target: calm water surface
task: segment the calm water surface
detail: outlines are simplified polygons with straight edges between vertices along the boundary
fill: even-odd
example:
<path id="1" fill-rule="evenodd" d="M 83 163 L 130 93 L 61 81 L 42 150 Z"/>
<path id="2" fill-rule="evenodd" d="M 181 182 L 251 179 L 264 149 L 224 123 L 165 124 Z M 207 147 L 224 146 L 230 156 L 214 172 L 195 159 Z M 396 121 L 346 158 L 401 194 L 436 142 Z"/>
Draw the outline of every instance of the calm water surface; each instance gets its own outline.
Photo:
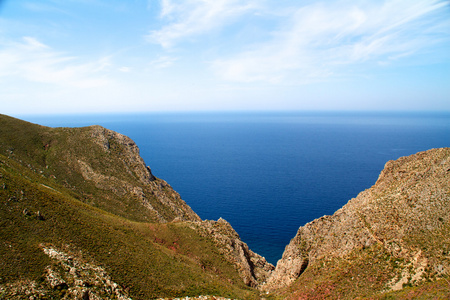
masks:
<path id="1" fill-rule="evenodd" d="M 120 115 L 50 116 L 21 116 L 26 120 L 48 126 L 82 126 L 98 124 L 131 137 L 140 147 L 141 155 L 150 166 L 154 175 L 167 181 L 182 197 L 202 219 L 217 219 L 221 217 L 229 221 L 249 247 L 274 264 L 280 258 L 285 247 L 294 236 L 299 226 L 324 215 L 331 214 L 360 192 L 374 184 L 385 163 L 389 160 L 433 148 L 450 146 L 450 113 L 310 113 L 300 112 L 296 113 L 184 113 Z"/>

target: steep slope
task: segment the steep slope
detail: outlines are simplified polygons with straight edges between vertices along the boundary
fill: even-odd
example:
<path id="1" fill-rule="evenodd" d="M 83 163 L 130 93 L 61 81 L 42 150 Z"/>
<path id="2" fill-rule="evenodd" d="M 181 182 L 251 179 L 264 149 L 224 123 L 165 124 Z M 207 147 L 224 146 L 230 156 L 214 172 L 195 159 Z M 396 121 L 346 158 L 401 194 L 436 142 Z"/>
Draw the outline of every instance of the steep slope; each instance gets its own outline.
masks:
<path id="1" fill-rule="evenodd" d="M 165 181 L 155 178 L 140 156 L 138 147 L 130 138 L 98 126 L 93 126 L 81 128 L 49 128 L 29 123 L 5 116 L 0 116 L 0 153 L 4 154 L 46 178 L 52 179 L 53 183 L 63 185 L 74 192 L 74 196 L 84 202 L 118 215 L 137 221 L 154 221 L 163 222 L 170 221 L 176 218 L 180 220 L 201 220 L 170 186 Z"/>
<path id="2" fill-rule="evenodd" d="M 324 297 L 352 299 L 357 296 L 366 297 L 393 290 L 400 290 L 406 286 L 414 286 L 447 277 L 450 269 L 450 148 L 431 150 L 388 162 L 374 186 L 362 192 L 334 214 L 317 219 L 299 228 L 297 234 L 287 247 L 273 274 L 263 288 L 285 297 L 300 298 Z M 450 292 L 448 285 L 443 295 Z"/>
<path id="3" fill-rule="evenodd" d="M 254 287 L 258 287 L 265 283 L 275 268 L 272 264 L 268 263 L 265 258 L 254 252 L 241 240 L 238 234 L 226 220 L 221 218 L 217 221 L 212 221 L 208 220 L 201 222 L 195 222 L 196 229 L 202 236 L 211 238 L 215 241 L 218 251 L 224 255 L 227 259 L 235 265 L 244 283 L 249 286 Z"/>
<path id="4" fill-rule="evenodd" d="M 126 137 L 98 126 L 79 128 L 48 128 L 0 115 L 0 299 L 40 298 L 59 299 L 85 298 L 140 299 L 208 294 L 247 299 L 257 298 L 258 292 L 244 284 L 244 280 L 255 286 L 260 266 L 248 262 L 257 261 L 264 266 L 273 267 L 248 249 L 231 227 L 222 222 L 214 228 L 224 228 L 220 239 L 210 231 L 212 221 L 202 221 L 167 183 L 153 176 L 144 163 L 134 142 Z M 234 249 L 247 249 L 244 256 L 236 256 Z M 238 246 L 220 249 L 226 240 Z"/>

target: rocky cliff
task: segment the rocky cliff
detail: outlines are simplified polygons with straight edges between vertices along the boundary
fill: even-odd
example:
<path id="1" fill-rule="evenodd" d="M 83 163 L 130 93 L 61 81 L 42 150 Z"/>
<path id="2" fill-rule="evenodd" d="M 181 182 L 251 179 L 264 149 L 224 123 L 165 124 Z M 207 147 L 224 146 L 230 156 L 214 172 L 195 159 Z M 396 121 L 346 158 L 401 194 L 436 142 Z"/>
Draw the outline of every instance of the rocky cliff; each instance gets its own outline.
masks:
<path id="1" fill-rule="evenodd" d="M 202 221 L 165 181 L 154 176 L 139 154 L 139 148 L 130 138 L 99 126 L 76 128 L 50 128 L 29 123 L 0 114 L 0 298 L 16 299 L 31 298 L 99 299 L 105 297 L 113 299 L 143 299 L 203 294 L 226 295 L 238 298 L 254 298 L 260 293 L 254 288 L 264 282 L 274 268 L 263 258 L 251 251 L 227 221 Z"/>
<path id="2" fill-rule="evenodd" d="M 151 173 L 151 169 L 145 163 L 139 153 L 139 149 L 135 142 L 128 137 L 100 126 L 90 126 L 85 129 L 84 139 L 89 140 L 100 146 L 100 151 L 104 151 L 91 156 L 77 157 L 76 161 L 72 159 L 68 158 L 72 163 L 74 169 L 79 170 L 85 180 L 93 183 L 99 189 L 112 192 L 118 197 L 123 197 L 127 196 L 133 198 L 151 212 L 159 222 L 166 222 L 176 219 L 180 221 L 183 220 L 200 221 L 198 216 L 165 181 L 157 178 Z M 116 163 L 115 168 L 119 167 L 118 176 L 111 175 L 111 168 L 105 168 L 96 163 L 101 158 L 104 165 L 107 157 L 112 157 Z M 121 165 L 116 165 L 118 161 Z M 92 165 L 97 165 L 96 169 Z M 129 175 L 124 177 L 124 174 Z"/>
<path id="3" fill-rule="evenodd" d="M 16 161 L 36 173 L 73 191 L 81 201 L 120 216 L 138 221 L 148 221 L 167 222 L 175 219 L 196 221 L 201 220 L 192 210 L 166 182 L 153 176 L 149 168 L 139 154 L 139 148 L 130 138 L 99 126 L 92 126 L 80 128 L 50 128 L 29 123 L 6 116 L 0 115 L 0 154 L 7 154 L 8 158 Z"/>
<path id="4" fill-rule="evenodd" d="M 194 229 L 207 238 L 213 238 L 219 250 L 237 269 L 244 283 L 249 286 L 256 287 L 265 282 L 274 267 L 262 257 L 249 249 L 229 223 L 222 219 L 215 221 L 202 221 L 197 215 L 164 180 L 156 178 L 151 172 L 150 167 L 146 166 L 139 153 L 139 149 L 135 142 L 128 137 L 100 126 L 89 126 L 86 132 L 86 137 L 99 145 L 106 155 L 113 153 L 122 162 L 121 173 L 126 173 L 138 179 L 140 185 L 132 184 L 128 180 L 120 179 L 114 176 L 108 175 L 109 171 L 102 168 L 93 169 L 89 164 L 77 158 L 77 166 L 84 179 L 93 182 L 98 189 L 111 191 L 119 197 L 129 194 L 137 199 L 147 209 L 156 215 L 159 222 L 176 221 L 194 221 Z M 160 212 L 162 204 L 166 215 L 170 215 L 170 219 L 164 217 Z M 152 205 L 151 198 L 158 200 L 159 207 Z M 120 153 L 118 153 L 113 149 L 120 149 Z"/>
<path id="5" fill-rule="evenodd" d="M 247 285 L 255 288 L 265 284 L 275 267 L 271 264 L 267 262 L 265 258 L 249 249 L 248 245 L 241 240 L 238 234 L 226 220 L 221 218 L 217 221 L 212 221 L 208 220 L 194 223 L 197 230 L 204 236 L 213 238 L 218 249 L 226 258 L 236 266 L 241 277 L 244 283 Z"/>
<path id="6" fill-rule="evenodd" d="M 361 280 L 368 284 L 372 281 L 379 281 L 372 292 L 383 292 L 391 290 L 399 290 L 408 285 L 417 285 L 427 280 L 433 280 L 449 274 L 450 268 L 450 186 L 450 148 L 435 149 L 387 162 L 375 185 L 361 193 L 332 215 L 322 217 L 302 226 L 286 248 L 272 275 L 263 289 L 269 291 L 276 291 L 291 285 L 291 291 L 297 289 L 303 292 L 296 295 L 307 295 L 306 282 L 310 282 L 313 270 L 316 278 L 322 276 L 330 285 L 327 289 L 329 295 L 340 295 L 332 292 L 340 284 L 344 286 L 343 282 L 334 282 L 330 274 L 324 274 L 332 270 L 326 265 L 332 262 L 343 267 L 340 271 L 350 272 L 350 264 L 359 261 L 367 271 L 377 262 L 378 255 L 383 252 L 384 261 L 388 261 L 390 271 L 382 278 L 373 272 Z M 358 276 L 364 276 L 365 272 L 361 271 Z M 378 268 L 383 268 L 383 261 Z M 343 274 L 340 279 L 346 278 Z"/>

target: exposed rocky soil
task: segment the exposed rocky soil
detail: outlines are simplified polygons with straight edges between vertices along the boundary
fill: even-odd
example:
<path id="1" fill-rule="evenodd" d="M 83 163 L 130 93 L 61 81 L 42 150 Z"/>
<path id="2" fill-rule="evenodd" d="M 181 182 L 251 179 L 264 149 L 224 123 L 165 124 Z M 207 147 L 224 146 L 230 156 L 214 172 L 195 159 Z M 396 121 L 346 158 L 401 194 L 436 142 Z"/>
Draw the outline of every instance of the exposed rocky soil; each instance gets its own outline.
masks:
<path id="1" fill-rule="evenodd" d="M 394 257 L 403 259 L 403 270 L 400 276 L 394 276 L 386 286 L 386 290 L 401 289 L 407 283 L 416 284 L 430 276 L 438 277 L 450 272 L 450 238 L 448 234 L 450 215 L 450 148 L 430 150 L 396 160 L 387 162 L 376 183 L 369 189 L 362 192 L 331 216 L 325 216 L 315 220 L 299 228 L 298 232 L 287 247 L 273 274 L 262 289 L 272 291 L 291 285 L 310 266 L 319 260 L 334 257 L 344 257 L 356 249 L 363 249 L 376 244 L 380 245 Z"/>
<path id="2" fill-rule="evenodd" d="M 3 299 L 42 299 L 47 299 L 49 295 L 53 295 L 59 299 L 90 299 L 95 300 L 106 299 L 131 300 L 120 286 L 111 280 L 111 278 L 104 269 L 83 259 L 81 253 L 70 253 L 55 248 L 48 245 L 41 245 L 43 252 L 50 257 L 52 263 L 47 266 L 42 281 L 38 283 L 30 280 L 22 280 L 4 285 L 0 285 L 0 294 Z"/>
<path id="3" fill-rule="evenodd" d="M 110 170 L 101 169 L 92 167 L 83 157 L 77 159 L 75 167 L 79 170 L 85 180 L 92 181 L 97 188 L 113 192 L 118 197 L 130 196 L 134 198 L 145 207 L 155 214 L 158 221 L 163 222 L 171 221 L 175 218 L 180 221 L 199 221 L 200 219 L 196 213 L 183 201 L 178 193 L 173 190 L 169 184 L 163 180 L 156 178 L 151 172 L 150 167 L 146 165 L 139 153 L 139 149 L 133 140 L 126 136 L 100 126 L 91 126 L 87 128 L 86 137 L 101 147 L 101 150 L 106 154 L 112 154 L 115 160 L 121 161 L 120 170 L 120 175 L 127 174 L 129 177 L 120 178 L 111 174 Z M 154 198 L 158 203 L 163 205 L 166 212 L 163 214 L 160 208 L 153 206 Z M 128 179 L 131 178 L 138 178 L 138 184 Z M 169 215 L 170 219 L 166 216 Z"/>

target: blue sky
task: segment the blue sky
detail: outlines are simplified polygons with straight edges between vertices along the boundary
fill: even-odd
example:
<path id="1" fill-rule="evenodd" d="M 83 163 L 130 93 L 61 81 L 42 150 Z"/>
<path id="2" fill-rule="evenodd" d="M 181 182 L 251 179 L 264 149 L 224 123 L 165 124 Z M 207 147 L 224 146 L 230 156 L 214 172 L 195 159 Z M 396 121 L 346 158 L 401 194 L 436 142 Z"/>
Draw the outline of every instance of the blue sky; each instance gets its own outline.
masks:
<path id="1" fill-rule="evenodd" d="M 167 111 L 236 110 L 450 110 L 450 2 L 429 0 L 330 0 L 326 1 L 276 0 L 127 0 L 0 0 L 0 94 L 1 114 L 44 114 Z"/>

